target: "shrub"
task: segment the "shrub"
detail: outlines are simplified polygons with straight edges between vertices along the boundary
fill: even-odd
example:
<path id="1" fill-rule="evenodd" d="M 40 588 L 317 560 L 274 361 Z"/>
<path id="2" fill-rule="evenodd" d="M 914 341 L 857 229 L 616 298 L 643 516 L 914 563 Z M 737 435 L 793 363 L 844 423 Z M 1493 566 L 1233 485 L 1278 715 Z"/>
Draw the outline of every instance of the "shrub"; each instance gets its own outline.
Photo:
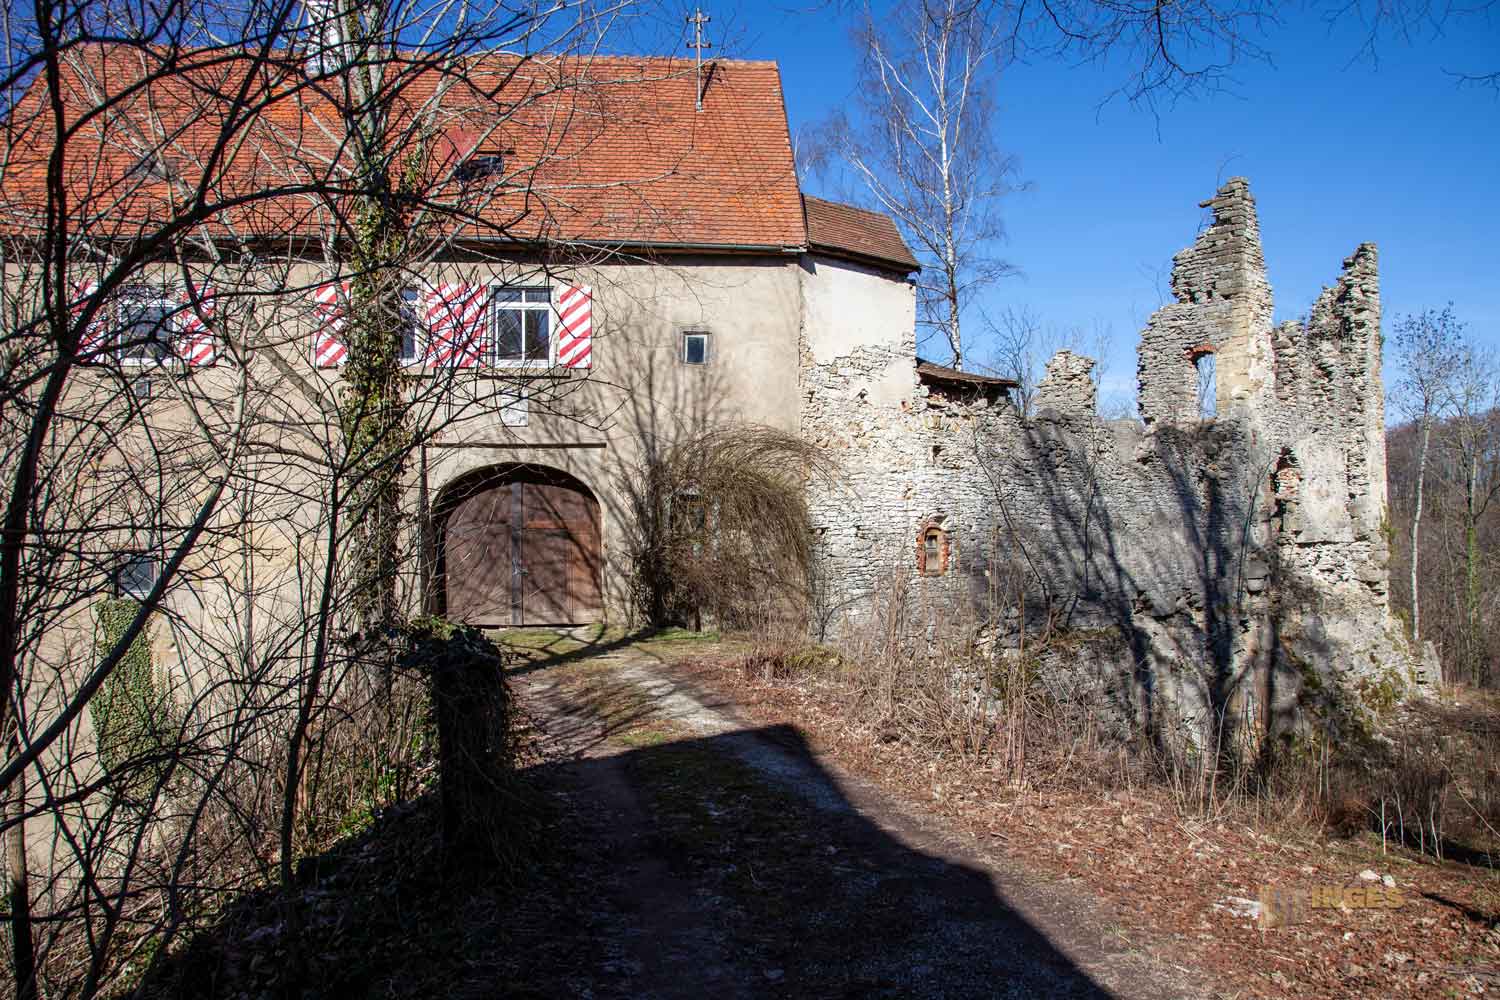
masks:
<path id="1" fill-rule="evenodd" d="M 630 508 L 626 524 L 626 555 L 631 569 L 633 613 L 653 628 L 676 624 L 699 626 L 706 617 L 722 628 L 759 629 L 774 621 L 801 616 L 807 593 L 811 532 L 808 520 L 805 485 L 809 477 L 829 479 L 833 467 L 824 453 L 796 436 L 772 428 L 742 425 L 717 429 L 683 438 L 655 452 L 620 480 Z"/>
<path id="2" fill-rule="evenodd" d="M 523 819 L 524 807 L 518 809 L 511 701 L 505 675 L 508 655 L 476 628 L 432 616 L 413 621 L 407 628 L 408 646 L 402 665 L 420 672 L 430 680 L 432 708 L 437 730 L 439 785 L 445 850 L 451 859 L 485 855 L 504 862 L 516 845 L 517 821 Z"/>

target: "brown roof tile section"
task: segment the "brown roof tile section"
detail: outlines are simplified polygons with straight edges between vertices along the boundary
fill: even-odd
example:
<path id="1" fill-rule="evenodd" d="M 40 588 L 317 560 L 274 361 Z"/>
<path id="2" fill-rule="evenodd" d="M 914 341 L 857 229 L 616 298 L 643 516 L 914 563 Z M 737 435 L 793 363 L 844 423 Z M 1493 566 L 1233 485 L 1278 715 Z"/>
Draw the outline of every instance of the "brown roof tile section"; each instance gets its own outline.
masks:
<path id="1" fill-rule="evenodd" d="M 924 381 L 931 383 L 943 383 L 955 385 L 968 385 L 987 388 L 1013 389 L 1019 387 L 1020 383 L 1013 379 L 1003 377 L 983 375 L 938 365 L 932 362 L 918 358 L 916 367 L 919 377 Z"/>
<path id="2" fill-rule="evenodd" d="M 885 214 L 805 195 L 803 201 L 806 218 L 809 244 L 814 248 L 837 255 L 895 268 L 907 273 L 918 270 L 920 266 L 903 240 L 892 219 Z"/>
<path id="3" fill-rule="evenodd" d="M 505 150 L 504 175 L 469 230 L 523 240 L 707 247 L 802 248 L 807 242 L 778 69 L 774 63 L 724 60 L 714 62 L 701 113 L 694 110 L 695 78 L 691 61 L 660 58 L 565 58 L 479 55 L 442 79 L 431 69 L 412 70 L 392 111 L 397 122 L 437 105 L 446 132 L 425 147 L 429 177 L 444 175 L 443 161 L 489 130 L 480 150 Z M 344 206 L 294 189 L 347 171 L 349 156 L 336 111 L 302 75 L 302 62 L 287 52 L 267 64 L 231 49 L 183 53 L 181 74 L 159 76 L 132 98 L 119 97 L 153 68 L 150 50 L 120 45 L 76 49 L 63 74 L 65 117 L 74 132 L 68 159 L 70 199 L 92 235 L 125 237 L 168 216 L 180 202 L 167 181 L 142 168 L 141 149 L 166 141 L 166 164 L 196 183 L 220 129 L 232 115 L 228 98 L 247 80 L 258 104 L 228 162 L 219 164 L 208 187 L 221 197 L 251 196 L 246 204 L 226 206 L 210 228 L 266 236 L 320 231 Z M 10 114 L 5 172 L 0 181 L 0 226 L 11 232 L 41 232 L 52 127 L 39 78 Z M 107 97 L 119 104 L 120 114 L 99 115 Z M 404 149 L 422 147 L 410 132 L 400 140 Z M 270 200 L 259 193 L 279 186 L 286 195 Z"/>

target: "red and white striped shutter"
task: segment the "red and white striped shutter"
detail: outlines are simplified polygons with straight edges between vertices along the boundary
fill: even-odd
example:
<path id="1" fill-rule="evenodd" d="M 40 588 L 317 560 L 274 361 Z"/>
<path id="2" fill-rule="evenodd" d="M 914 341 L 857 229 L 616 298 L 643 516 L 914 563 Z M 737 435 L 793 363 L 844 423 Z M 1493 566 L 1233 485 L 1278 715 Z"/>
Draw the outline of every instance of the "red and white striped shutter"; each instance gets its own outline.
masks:
<path id="1" fill-rule="evenodd" d="M 316 326 L 313 335 L 313 361 L 315 366 L 321 368 L 337 367 L 347 359 L 347 348 L 342 338 L 344 328 L 349 288 L 349 282 L 330 281 L 318 287 L 315 292 Z"/>
<path id="2" fill-rule="evenodd" d="M 423 318 L 427 335 L 426 363 L 432 366 L 465 368 L 479 366 L 487 353 L 488 340 L 487 325 L 488 286 L 457 283 L 441 283 L 424 295 Z"/>
<path id="3" fill-rule="evenodd" d="M 180 308 L 176 320 L 177 333 L 176 346 L 179 356 L 190 366 L 212 366 L 216 359 L 215 340 L 211 325 L 215 309 L 215 293 L 212 287 L 204 286 L 196 289 L 196 303 L 191 289 L 183 288 L 180 297 Z"/>
<path id="4" fill-rule="evenodd" d="M 70 306 L 70 314 L 75 322 L 83 312 L 89 301 L 98 291 L 98 283 L 91 279 L 85 279 L 73 284 Z M 94 318 L 80 336 L 79 353 L 90 353 L 104 346 L 101 342 L 103 338 L 104 328 L 100 320 L 100 313 L 96 312 Z"/>
<path id="5" fill-rule="evenodd" d="M 555 295 L 555 303 L 558 316 L 558 337 L 557 362 L 560 366 L 571 369 L 589 369 L 592 362 L 592 303 L 591 288 L 584 286 L 563 286 Z"/>

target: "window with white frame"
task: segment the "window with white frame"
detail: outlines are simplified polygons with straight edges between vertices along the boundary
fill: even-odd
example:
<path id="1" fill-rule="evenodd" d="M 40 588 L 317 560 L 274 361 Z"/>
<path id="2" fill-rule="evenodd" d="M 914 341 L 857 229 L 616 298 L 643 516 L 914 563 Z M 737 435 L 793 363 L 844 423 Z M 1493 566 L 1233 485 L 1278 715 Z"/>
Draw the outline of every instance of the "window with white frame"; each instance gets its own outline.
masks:
<path id="1" fill-rule="evenodd" d="M 709 360 L 709 333 L 702 331 L 685 331 L 682 338 L 681 362 L 688 365 L 706 365 Z"/>
<path id="2" fill-rule="evenodd" d="M 148 552 L 132 552 L 126 554 L 116 572 L 115 581 L 115 588 L 117 596 L 143 600 L 149 595 L 157 580 L 157 565 L 155 556 Z"/>
<path id="3" fill-rule="evenodd" d="M 418 289 L 408 287 L 401 290 L 400 318 L 401 328 L 400 360 L 402 364 L 410 365 L 421 362 L 420 323 L 420 295 Z"/>
<path id="4" fill-rule="evenodd" d="M 159 289 L 143 286 L 127 288 L 122 294 L 116 312 L 116 321 L 113 333 L 114 355 L 123 364 L 141 365 L 160 364 L 173 358 L 173 319 L 176 307 Z"/>
<path id="5" fill-rule="evenodd" d="M 513 363 L 546 363 L 550 362 L 551 294 L 548 288 L 502 286 L 495 289 L 491 301 L 491 311 L 494 335 L 492 339 L 493 361 L 500 364 Z"/>

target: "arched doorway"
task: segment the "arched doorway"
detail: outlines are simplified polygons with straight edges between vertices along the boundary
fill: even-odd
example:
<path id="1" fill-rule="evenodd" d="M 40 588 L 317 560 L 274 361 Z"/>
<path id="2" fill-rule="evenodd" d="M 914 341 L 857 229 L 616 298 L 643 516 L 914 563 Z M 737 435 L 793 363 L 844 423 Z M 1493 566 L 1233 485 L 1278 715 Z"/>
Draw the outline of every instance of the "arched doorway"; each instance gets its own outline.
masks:
<path id="1" fill-rule="evenodd" d="M 600 579 L 601 555 L 599 504 L 591 492 L 577 479 L 556 469 L 529 465 L 511 465 L 484 469 L 446 488 L 439 502 L 439 562 L 445 614 L 452 619 L 485 626 L 586 624 L 602 618 Z"/>

